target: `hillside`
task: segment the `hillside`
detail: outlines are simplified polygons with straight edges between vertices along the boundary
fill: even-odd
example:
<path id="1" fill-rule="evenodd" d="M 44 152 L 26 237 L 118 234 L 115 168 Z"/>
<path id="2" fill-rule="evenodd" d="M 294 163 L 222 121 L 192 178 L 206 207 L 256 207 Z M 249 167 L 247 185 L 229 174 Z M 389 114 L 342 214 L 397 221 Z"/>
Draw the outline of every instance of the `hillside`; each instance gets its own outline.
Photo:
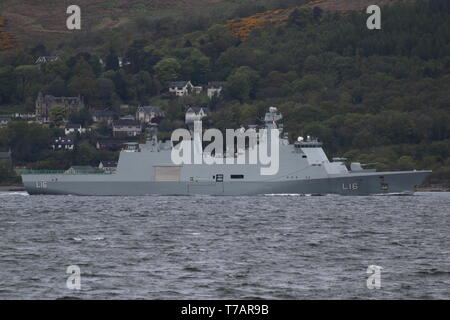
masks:
<path id="1" fill-rule="evenodd" d="M 82 8 L 82 21 L 84 30 L 98 30 L 115 28 L 128 22 L 132 19 L 138 16 L 165 16 L 176 15 L 196 8 L 221 2 L 224 0 L 119 0 L 110 1 L 102 0 L 79 0 L 75 3 Z M 60 39 L 71 33 L 65 28 L 65 22 L 67 17 L 66 9 L 72 2 L 56 0 L 39 1 L 31 0 L 5 0 L 0 3 L 0 14 L 10 22 L 9 30 L 15 34 L 23 41 L 30 41 L 37 36 L 44 36 L 50 41 L 55 38 Z"/>
<path id="2" fill-rule="evenodd" d="M 303 7 L 303 3 L 309 2 L 309 6 L 316 5 L 325 10 L 339 11 L 360 10 L 371 4 L 382 4 L 393 0 L 290 0 L 286 1 L 264 0 L 243 1 L 235 0 L 118 0 L 111 1 L 100 0 L 80 0 L 76 2 L 82 9 L 83 32 L 109 30 L 129 24 L 139 18 L 152 19 L 160 19 L 164 17 L 192 17 L 200 15 L 211 15 L 219 20 L 233 15 L 234 11 L 242 8 L 250 12 L 257 11 L 256 15 L 249 14 L 245 19 L 230 22 L 231 27 L 239 34 L 244 34 L 245 38 L 250 31 L 268 21 L 285 21 L 294 8 Z M 38 1 L 32 0 L 5 0 L 0 3 L 1 16 L 9 22 L 8 31 L 18 37 L 21 42 L 26 44 L 33 43 L 39 40 L 50 43 L 56 43 L 74 33 L 67 30 L 65 26 L 67 6 L 73 3 L 57 0 Z M 282 9 L 277 9 L 282 5 L 287 5 L 292 8 Z M 264 8 L 275 8 L 266 12 Z"/>
<path id="3" fill-rule="evenodd" d="M 15 45 L 15 38 L 13 35 L 6 31 L 7 21 L 1 17 L 0 18 L 0 51 L 13 48 Z"/>

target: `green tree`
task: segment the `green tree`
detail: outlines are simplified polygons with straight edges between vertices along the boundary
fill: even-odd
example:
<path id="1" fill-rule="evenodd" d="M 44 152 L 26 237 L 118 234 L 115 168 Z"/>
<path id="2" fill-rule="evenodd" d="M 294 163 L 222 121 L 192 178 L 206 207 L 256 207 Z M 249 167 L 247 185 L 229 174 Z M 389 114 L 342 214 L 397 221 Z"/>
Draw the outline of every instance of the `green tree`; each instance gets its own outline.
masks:
<path id="1" fill-rule="evenodd" d="M 259 80 L 259 76 L 257 72 L 248 67 L 240 67 L 232 74 L 228 78 L 226 82 L 226 88 L 227 92 L 232 99 L 236 99 L 242 102 L 247 101 L 254 95 Z"/>
<path id="2" fill-rule="evenodd" d="M 397 166 L 399 170 L 410 170 L 414 169 L 415 165 L 415 163 L 411 156 L 403 156 L 399 158 L 397 162 Z"/>
<path id="3" fill-rule="evenodd" d="M 49 111 L 49 118 L 51 123 L 52 123 L 57 127 L 61 126 L 64 122 L 67 117 L 67 111 L 64 105 L 54 105 Z"/>
<path id="4" fill-rule="evenodd" d="M 156 73 L 157 78 L 165 85 L 166 85 L 171 81 L 177 80 L 179 77 L 179 73 L 181 68 L 180 64 L 176 58 L 169 57 L 161 60 L 156 64 L 154 68 Z"/>
<path id="5" fill-rule="evenodd" d="M 20 101 L 25 101 L 27 97 L 33 96 L 38 90 L 36 84 L 39 80 L 40 75 L 41 75 L 40 71 L 38 67 L 33 65 L 24 65 L 16 67 L 15 71 L 15 75 L 17 90 L 18 97 Z"/>

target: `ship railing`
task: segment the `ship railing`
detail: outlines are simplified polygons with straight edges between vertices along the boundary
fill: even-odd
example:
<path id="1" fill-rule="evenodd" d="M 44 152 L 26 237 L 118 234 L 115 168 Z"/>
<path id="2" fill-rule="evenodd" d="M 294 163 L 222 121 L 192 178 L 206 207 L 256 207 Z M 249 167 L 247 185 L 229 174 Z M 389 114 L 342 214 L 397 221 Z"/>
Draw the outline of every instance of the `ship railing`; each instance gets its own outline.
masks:
<path id="1" fill-rule="evenodd" d="M 85 170 L 87 171 L 81 170 L 23 170 L 22 169 L 21 174 L 26 175 L 36 175 L 55 174 L 76 175 L 98 174 L 112 174 L 112 172 L 110 171 L 98 170 Z"/>

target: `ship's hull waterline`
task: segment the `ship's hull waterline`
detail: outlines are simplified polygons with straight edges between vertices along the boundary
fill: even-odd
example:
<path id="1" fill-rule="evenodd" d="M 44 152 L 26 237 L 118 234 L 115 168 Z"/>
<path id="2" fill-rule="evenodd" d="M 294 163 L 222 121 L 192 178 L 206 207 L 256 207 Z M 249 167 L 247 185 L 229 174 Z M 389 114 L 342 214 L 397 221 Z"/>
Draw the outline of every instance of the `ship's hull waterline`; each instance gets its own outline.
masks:
<path id="1" fill-rule="evenodd" d="M 133 196 L 156 195 L 218 195 L 231 196 L 277 194 L 316 194 L 363 195 L 397 193 L 413 193 L 416 187 L 422 184 L 432 171 L 404 171 L 402 172 L 387 172 L 357 173 L 340 176 L 316 179 L 297 179 L 282 181 L 244 181 L 234 182 L 230 181 L 218 182 L 213 181 L 205 182 L 181 181 L 172 182 L 150 181 L 130 181 L 116 180 L 114 174 L 102 176 L 96 175 L 79 175 L 76 180 L 70 175 L 36 175 L 30 174 L 22 176 L 24 186 L 29 194 L 34 195 L 44 194 L 51 195 L 109 196 Z"/>

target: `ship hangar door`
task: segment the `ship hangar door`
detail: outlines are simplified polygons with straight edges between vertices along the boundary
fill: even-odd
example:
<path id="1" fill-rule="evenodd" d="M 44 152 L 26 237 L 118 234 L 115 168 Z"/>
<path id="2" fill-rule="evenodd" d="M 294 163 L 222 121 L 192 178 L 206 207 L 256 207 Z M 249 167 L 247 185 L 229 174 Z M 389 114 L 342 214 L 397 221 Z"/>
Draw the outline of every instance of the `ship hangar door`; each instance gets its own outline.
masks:
<path id="1" fill-rule="evenodd" d="M 180 181 L 181 169 L 181 167 L 177 166 L 156 166 L 154 167 L 155 171 L 155 179 L 153 180 L 160 182 L 176 182 Z"/>

